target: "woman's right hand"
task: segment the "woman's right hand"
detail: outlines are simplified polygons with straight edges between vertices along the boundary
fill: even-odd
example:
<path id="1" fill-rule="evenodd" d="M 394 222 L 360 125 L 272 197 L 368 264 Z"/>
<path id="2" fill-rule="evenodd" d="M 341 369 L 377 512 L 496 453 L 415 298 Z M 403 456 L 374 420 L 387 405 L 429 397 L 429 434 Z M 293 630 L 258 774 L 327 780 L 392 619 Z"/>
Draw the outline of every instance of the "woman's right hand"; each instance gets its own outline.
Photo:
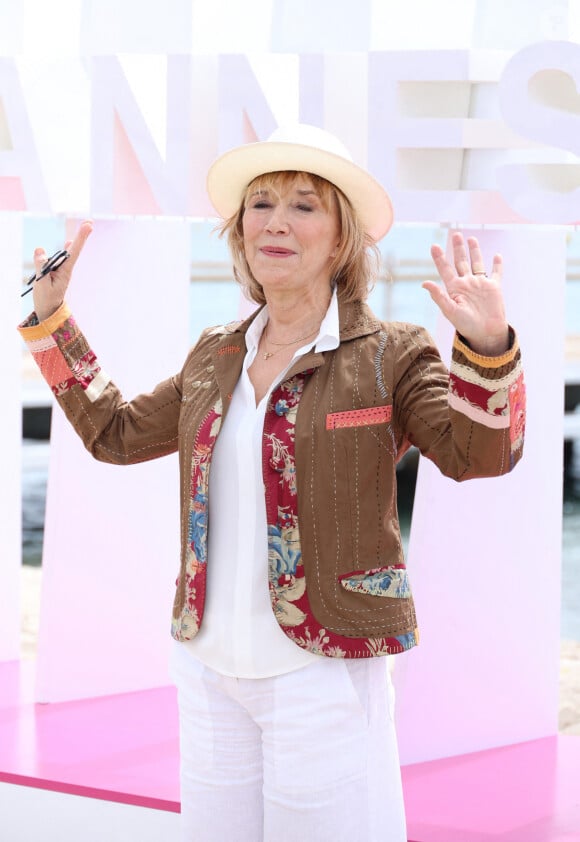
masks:
<path id="1" fill-rule="evenodd" d="M 33 283 L 33 290 L 34 308 L 39 321 L 47 320 L 62 304 L 71 278 L 73 269 L 85 243 L 93 228 L 91 221 L 87 220 L 81 224 L 73 240 L 66 242 L 65 247 L 71 256 L 56 270 L 49 273 L 39 280 Z M 36 273 L 40 271 L 48 258 L 43 248 L 37 248 L 34 252 L 34 266 Z"/>

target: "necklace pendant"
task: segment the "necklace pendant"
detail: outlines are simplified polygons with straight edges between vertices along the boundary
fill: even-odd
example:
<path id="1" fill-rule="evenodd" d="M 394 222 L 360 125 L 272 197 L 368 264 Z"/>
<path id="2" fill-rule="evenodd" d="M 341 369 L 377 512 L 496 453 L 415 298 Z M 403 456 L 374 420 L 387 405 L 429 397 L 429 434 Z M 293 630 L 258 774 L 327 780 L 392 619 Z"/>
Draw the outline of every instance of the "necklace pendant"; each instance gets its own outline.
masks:
<path id="1" fill-rule="evenodd" d="M 269 352 L 265 352 L 263 355 L 263 359 L 266 360 L 268 360 L 273 354 Z"/>

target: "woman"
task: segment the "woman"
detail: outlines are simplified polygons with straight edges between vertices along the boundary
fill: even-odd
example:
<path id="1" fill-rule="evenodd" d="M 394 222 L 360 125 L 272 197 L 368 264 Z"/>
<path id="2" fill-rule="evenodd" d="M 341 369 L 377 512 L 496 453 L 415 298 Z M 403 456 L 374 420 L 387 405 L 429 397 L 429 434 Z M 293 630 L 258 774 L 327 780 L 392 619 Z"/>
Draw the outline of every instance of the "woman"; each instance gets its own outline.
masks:
<path id="1" fill-rule="evenodd" d="M 69 245 L 70 259 L 34 285 L 35 313 L 20 329 L 68 417 L 95 458 L 124 465 L 180 450 L 182 556 L 173 614 L 173 675 L 178 686 L 181 730 L 183 839 L 240 842 L 310 840 L 402 842 L 407 837 L 386 660 L 380 656 L 404 651 L 417 643 L 415 614 L 402 552 L 396 506 L 396 462 L 411 444 L 456 480 L 507 473 L 522 456 L 524 399 L 518 344 L 506 321 L 500 286 L 502 259 L 496 255 L 488 277 L 477 241 L 453 234 L 454 269 L 437 245 L 431 252 L 443 284 L 423 284 L 456 330 L 450 374 L 425 330 L 409 324 L 381 323 L 364 303 L 375 265 L 376 243 L 392 225 L 391 202 L 382 187 L 352 161 L 337 139 L 313 127 L 299 126 L 226 153 L 211 167 L 207 185 L 232 251 L 236 276 L 261 308 L 248 320 L 205 330 L 179 373 L 128 404 L 102 373 L 97 360 L 62 300 L 91 225 L 85 222 Z M 39 272 L 47 256 L 37 248 L 34 263 Z"/>

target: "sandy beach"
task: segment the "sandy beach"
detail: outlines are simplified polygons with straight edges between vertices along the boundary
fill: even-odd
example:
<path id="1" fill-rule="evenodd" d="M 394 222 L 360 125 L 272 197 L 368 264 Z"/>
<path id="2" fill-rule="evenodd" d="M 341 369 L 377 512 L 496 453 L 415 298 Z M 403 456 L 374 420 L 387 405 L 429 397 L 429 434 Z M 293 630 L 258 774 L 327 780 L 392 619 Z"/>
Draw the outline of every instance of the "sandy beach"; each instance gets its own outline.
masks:
<path id="1" fill-rule="evenodd" d="M 560 694 L 559 717 L 559 733 L 580 735 L 580 641 L 562 640 L 561 645 L 560 668 Z"/>
<path id="2" fill-rule="evenodd" d="M 580 736 L 580 641 L 563 640 L 561 644 L 559 726 L 560 733 Z M 21 657 L 26 658 L 33 658 L 36 652 L 39 618 L 42 569 L 38 567 L 22 566 L 22 602 Z"/>

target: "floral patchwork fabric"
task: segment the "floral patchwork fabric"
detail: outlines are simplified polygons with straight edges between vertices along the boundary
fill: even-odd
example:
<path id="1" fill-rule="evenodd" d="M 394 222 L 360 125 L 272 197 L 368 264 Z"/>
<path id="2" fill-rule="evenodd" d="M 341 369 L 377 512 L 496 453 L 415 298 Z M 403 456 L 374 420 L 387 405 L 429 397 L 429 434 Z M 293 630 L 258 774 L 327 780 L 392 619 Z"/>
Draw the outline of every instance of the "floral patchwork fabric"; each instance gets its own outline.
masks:
<path id="1" fill-rule="evenodd" d="M 20 326 L 30 328 L 26 337 L 27 345 L 42 374 L 55 396 L 60 397 L 77 385 L 81 387 L 92 403 L 102 394 L 110 379 L 102 370 L 95 354 L 88 346 L 68 308 L 64 304 L 55 316 L 64 315 L 66 319 L 52 328 L 50 319 L 40 325 L 34 315 Z"/>
<path id="2" fill-rule="evenodd" d="M 523 445 L 525 428 L 526 406 L 526 397 L 523 373 L 520 373 L 516 381 L 510 386 L 509 393 L 510 417 L 510 437 L 512 454 L 517 451 L 522 449 Z"/>
<path id="3" fill-rule="evenodd" d="M 212 451 L 221 425 L 222 415 L 222 402 L 218 400 L 199 427 L 193 447 L 185 572 L 185 602 L 181 615 L 173 620 L 172 635 L 179 640 L 187 640 L 194 636 L 199 629 L 205 601 L 207 574 L 207 543 L 209 470 Z"/>
<path id="4" fill-rule="evenodd" d="M 339 580 L 342 587 L 349 591 L 370 594 L 381 597 L 400 598 L 409 598 L 411 594 L 407 570 L 401 566 L 393 566 L 372 569 L 365 571 L 358 571 L 340 576 Z"/>
<path id="5" fill-rule="evenodd" d="M 316 621 L 309 603 L 301 550 L 297 508 L 295 453 L 295 425 L 297 409 L 304 386 L 305 376 L 301 374 L 282 384 L 272 393 L 266 418 L 264 436 L 266 453 L 264 457 L 268 527 L 268 571 L 270 595 L 273 611 L 282 629 L 296 644 L 314 654 L 342 658 L 367 657 L 401 652 L 417 644 L 416 632 L 396 637 L 360 638 L 346 637 L 325 629 Z M 392 582 L 398 577 L 402 596 L 403 577 L 398 573 L 392 575 Z"/>
<path id="6" fill-rule="evenodd" d="M 485 358 L 473 352 L 456 337 L 454 345 L 449 384 L 449 405 L 472 420 L 491 428 L 509 430 L 511 449 L 511 462 L 515 462 L 515 454 L 521 451 L 523 446 L 526 404 L 526 398 L 520 350 L 516 342 L 515 349 L 498 358 Z"/>

